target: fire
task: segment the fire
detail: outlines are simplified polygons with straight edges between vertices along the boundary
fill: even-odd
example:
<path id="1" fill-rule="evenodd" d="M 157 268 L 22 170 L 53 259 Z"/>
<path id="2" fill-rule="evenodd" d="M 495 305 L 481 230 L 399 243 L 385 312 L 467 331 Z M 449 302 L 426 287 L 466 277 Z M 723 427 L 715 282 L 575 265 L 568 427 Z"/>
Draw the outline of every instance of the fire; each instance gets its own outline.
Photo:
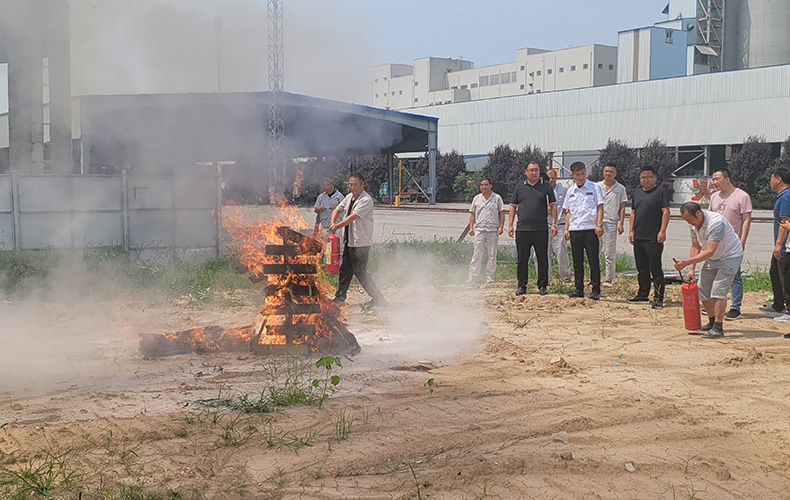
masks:
<path id="1" fill-rule="evenodd" d="M 233 250 L 238 256 L 243 271 L 250 272 L 250 279 L 256 282 L 266 280 L 266 294 L 263 306 L 252 325 L 237 328 L 207 327 L 144 338 L 143 342 L 153 352 L 163 347 L 182 346 L 193 351 L 208 352 L 220 349 L 247 348 L 256 351 L 262 346 L 304 345 L 313 351 L 330 348 L 342 341 L 352 350 L 359 349 L 356 339 L 343 325 L 340 307 L 331 300 L 324 290 L 329 288 L 328 280 L 322 272 L 320 258 L 323 253 L 323 242 L 297 232 L 309 226 L 300 215 L 298 208 L 281 202 L 279 215 L 271 220 L 249 224 L 241 222 L 241 211 L 227 206 L 222 217 L 224 226 L 233 239 Z"/>

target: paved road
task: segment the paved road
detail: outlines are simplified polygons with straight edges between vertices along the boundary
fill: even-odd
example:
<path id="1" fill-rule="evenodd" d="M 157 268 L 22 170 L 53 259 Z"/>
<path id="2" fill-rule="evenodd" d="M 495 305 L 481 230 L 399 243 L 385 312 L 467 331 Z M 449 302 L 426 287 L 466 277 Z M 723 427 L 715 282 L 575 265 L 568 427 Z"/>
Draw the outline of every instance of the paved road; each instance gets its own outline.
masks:
<path id="1" fill-rule="evenodd" d="M 468 222 L 468 213 L 437 209 L 433 210 L 397 209 L 376 209 L 375 216 L 376 225 L 375 242 L 407 239 L 458 238 Z M 747 244 L 744 268 L 751 269 L 758 267 L 767 269 L 773 247 L 772 224 L 767 222 L 753 222 Z M 681 220 L 674 219 L 670 221 L 664 255 L 664 268 L 672 268 L 672 258 L 684 258 L 689 256 L 690 240 L 688 233 L 688 224 Z M 633 257 L 632 247 L 627 240 L 627 217 L 625 232 L 618 240 L 617 251 Z M 500 239 L 500 245 L 514 247 L 514 240 L 504 235 Z M 762 211 L 754 214 L 762 219 L 768 219 L 770 212 Z M 672 207 L 672 215 L 679 216 L 679 209 Z"/>

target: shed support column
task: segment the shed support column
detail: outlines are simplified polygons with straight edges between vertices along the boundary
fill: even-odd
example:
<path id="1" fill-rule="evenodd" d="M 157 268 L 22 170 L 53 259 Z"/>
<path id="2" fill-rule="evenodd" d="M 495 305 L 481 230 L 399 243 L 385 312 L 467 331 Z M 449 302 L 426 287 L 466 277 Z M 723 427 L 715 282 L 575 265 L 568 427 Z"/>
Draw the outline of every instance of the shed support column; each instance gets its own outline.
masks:
<path id="1" fill-rule="evenodd" d="M 394 202 L 394 152 L 389 151 L 385 154 L 387 155 L 388 175 L 388 186 L 387 190 L 388 204 L 392 205 Z"/>
<path id="2" fill-rule="evenodd" d="M 437 189 L 436 180 L 436 166 L 437 144 L 437 134 L 438 122 L 432 121 L 430 124 L 428 134 L 428 150 L 429 172 L 429 179 L 431 191 L 430 194 L 430 205 L 436 205 L 436 193 Z"/>
<path id="3" fill-rule="evenodd" d="M 706 177 L 710 176 L 710 146 L 705 145 L 707 146 L 703 146 L 704 156 L 704 162 L 703 175 Z"/>

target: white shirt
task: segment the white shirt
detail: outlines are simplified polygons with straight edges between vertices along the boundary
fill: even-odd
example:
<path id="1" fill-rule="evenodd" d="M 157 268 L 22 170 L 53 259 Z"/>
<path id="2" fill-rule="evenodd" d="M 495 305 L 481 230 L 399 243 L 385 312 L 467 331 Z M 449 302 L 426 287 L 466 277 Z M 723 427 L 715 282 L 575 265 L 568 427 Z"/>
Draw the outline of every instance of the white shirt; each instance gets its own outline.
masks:
<path id="1" fill-rule="evenodd" d="M 373 198 L 364 190 L 354 203 L 351 213 L 358 215 L 359 218 L 351 222 L 344 230 L 349 231 L 348 245 L 351 247 L 370 247 L 373 243 L 374 224 L 373 211 L 374 205 Z M 350 192 L 336 208 L 340 212 L 340 216 L 336 222 L 339 222 L 349 215 L 348 208 L 354 195 Z"/>
<path id="2" fill-rule="evenodd" d="M 615 184 L 607 190 L 604 180 L 597 183 L 596 184 L 600 187 L 604 197 L 604 204 L 603 223 L 619 223 L 619 214 L 621 204 L 628 201 L 627 195 L 625 187 L 621 184 L 615 181 Z"/>
<path id="3" fill-rule="evenodd" d="M 557 224 L 561 225 L 565 223 L 565 219 L 564 210 L 562 209 L 567 190 L 562 184 L 556 183 L 554 190 L 557 206 L 558 213 L 557 216 Z M 547 218 L 549 225 L 553 224 L 552 223 L 551 214 Z"/>
<path id="4" fill-rule="evenodd" d="M 475 223 L 473 229 L 476 231 L 498 231 L 500 224 L 500 213 L 504 211 L 504 204 L 502 198 L 496 193 L 492 192 L 487 201 L 481 192 L 473 198 L 470 208 L 470 213 L 474 213 L 475 219 Z"/>
<path id="5" fill-rule="evenodd" d="M 567 220 L 568 231 L 593 230 L 597 227 L 597 207 L 603 204 L 604 197 L 600 187 L 591 181 L 587 179 L 584 184 L 580 187 L 574 182 L 572 186 L 567 190 L 566 197 L 562 208 L 569 211 L 568 222 Z"/>
<path id="6" fill-rule="evenodd" d="M 739 239 L 732 226 L 725 217 L 720 214 L 704 210 L 703 209 L 704 219 L 702 226 L 698 229 L 693 225 L 689 225 L 691 238 L 696 238 L 703 250 L 707 248 L 708 241 L 717 241 L 719 244 L 710 260 L 721 260 L 743 256 L 743 248 Z"/>
<path id="7" fill-rule="evenodd" d="M 327 210 L 321 212 L 317 212 L 316 223 L 321 225 L 323 227 L 328 229 L 331 224 L 331 215 L 334 208 L 343 200 L 343 196 L 339 191 L 335 190 L 330 197 L 325 191 L 322 191 L 317 198 L 315 205 L 315 208 L 326 208 Z"/>

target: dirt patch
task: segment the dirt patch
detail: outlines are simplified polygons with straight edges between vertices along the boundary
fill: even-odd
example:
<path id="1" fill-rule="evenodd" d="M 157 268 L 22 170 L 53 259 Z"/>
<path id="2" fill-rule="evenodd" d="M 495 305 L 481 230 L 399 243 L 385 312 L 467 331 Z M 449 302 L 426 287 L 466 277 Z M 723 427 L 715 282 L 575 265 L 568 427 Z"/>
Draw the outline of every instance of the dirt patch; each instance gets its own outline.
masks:
<path id="1" fill-rule="evenodd" d="M 190 498 L 449 498 L 783 498 L 790 475 L 790 424 L 784 418 L 790 385 L 785 374 L 790 342 L 775 335 L 740 335 L 739 330 L 772 332 L 775 327 L 770 317 L 727 323 L 724 340 L 712 342 L 685 333 L 679 306 L 656 311 L 605 295 L 600 302 L 556 296 L 513 296 L 511 288 L 464 289 L 449 287 L 384 290 L 394 306 L 371 311 L 358 307 L 366 298 L 356 290 L 349 296 L 348 323 L 363 347 L 360 355 L 342 360 L 341 383 L 321 407 L 294 406 L 265 416 L 198 408 L 196 401 L 222 395 L 260 395 L 270 371 L 266 358 L 217 352 L 146 360 L 139 354 L 137 334 L 214 324 L 236 326 L 255 316 L 256 305 L 233 308 L 191 308 L 183 304 L 144 305 L 131 301 L 96 304 L 0 303 L 4 349 L 0 395 L 0 464 L 13 468 L 54 454 L 76 452 L 69 462 L 93 471 L 110 471 L 123 482 L 156 492 L 166 487 Z M 763 295 L 746 294 L 744 311 L 756 310 Z"/>

